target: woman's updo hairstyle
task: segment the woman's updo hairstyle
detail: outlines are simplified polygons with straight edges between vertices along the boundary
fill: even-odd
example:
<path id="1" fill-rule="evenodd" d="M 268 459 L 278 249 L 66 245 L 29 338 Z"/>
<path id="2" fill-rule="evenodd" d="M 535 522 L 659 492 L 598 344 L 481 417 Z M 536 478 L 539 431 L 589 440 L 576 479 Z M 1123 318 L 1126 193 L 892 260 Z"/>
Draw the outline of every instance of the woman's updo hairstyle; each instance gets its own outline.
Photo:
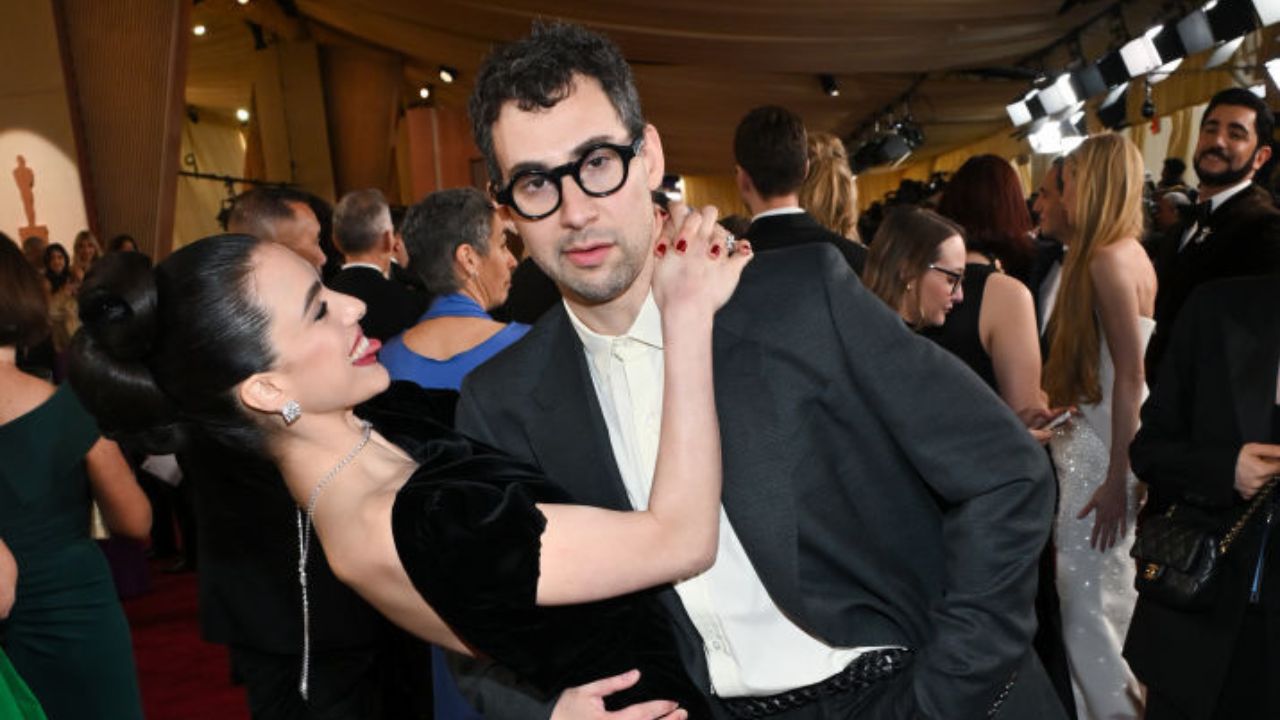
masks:
<path id="1" fill-rule="evenodd" d="M 234 388 L 250 375 L 270 369 L 275 359 L 268 340 L 269 320 L 267 312 L 253 301 L 252 255 L 262 241 L 248 235 L 220 235 L 198 241 L 175 252 L 152 270 L 146 257 L 135 253 L 105 254 L 87 274 L 79 294 L 81 328 L 70 347 L 69 378 L 79 397 L 96 417 L 103 433 L 137 450 L 157 454 L 179 451 L 198 434 L 231 448 L 265 455 L 265 433 L 239 401 Z"/>

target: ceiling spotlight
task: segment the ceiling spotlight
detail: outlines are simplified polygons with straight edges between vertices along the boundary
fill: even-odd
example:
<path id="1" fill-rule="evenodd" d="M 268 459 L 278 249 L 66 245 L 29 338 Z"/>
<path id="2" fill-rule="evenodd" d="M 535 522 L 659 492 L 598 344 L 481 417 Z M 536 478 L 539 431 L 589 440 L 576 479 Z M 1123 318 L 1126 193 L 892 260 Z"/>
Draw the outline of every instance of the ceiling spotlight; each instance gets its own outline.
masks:
<path id="1" fill-rule="evenodd" d="M 203 24 L 195 24 L 192 29 L 193 34 L 198 37 L 203 36 L 207 33 L 207 27 Z"/>
<path id="2" fill-rule="evenodd" d="M 422 100 L 426 100 L 430 98 L 432 93 L 431 85 L 424 85 L 419 89 L 418 94 Z"/>
<path id="3" fill-rule="evenodd" d="M 237 4 L 238 4 L 242 6 L 249 4 L 250 0 L 236 0 Z"/>
<path id="4" fill-rule="evenodd" d="M 247 109 L 243 108 L 238 108 L 235 112 L 235 116 L 238 121 L 242 123 L 247 123 L 250 118 L 250 113 Z"/>
<path id="5" fill-rule="evenodd" d="M 841 94 L 834 76 L 827 74 L 821 74 L 819 78 L 822 89 L 825 94 L 831 97 L 837 97 Z"/>
<path id="6" fill-rule="evenodd" d="M 1033 119 L 1025 101 L 1019 101 L 1006 106 L 1006 111 L 1009 116 L 1010 120 L 1015 127 L 1021 126 L 1030 123 Z"/>
<path id="7" fill-rule="evenodd" d="M 449 66 L 441 65 L 438 72 L 441 81 L 447 84 L 453 83 L 458 78 L 458 70 Z"/>

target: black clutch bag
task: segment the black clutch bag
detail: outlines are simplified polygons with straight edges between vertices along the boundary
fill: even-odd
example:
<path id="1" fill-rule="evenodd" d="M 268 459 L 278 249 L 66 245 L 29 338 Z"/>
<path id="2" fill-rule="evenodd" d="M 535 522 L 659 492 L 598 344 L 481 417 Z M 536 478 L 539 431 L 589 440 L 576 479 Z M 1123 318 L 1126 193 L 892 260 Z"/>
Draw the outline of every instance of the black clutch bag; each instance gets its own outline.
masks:
<path id="1" fill-rule="evenodd" d="M 1216 580 L 1226 554 L 1250 519 L 1275 487 L 1277 481 L 1273 480 L 1260 490 L 1241 516 L 1229 529 L 1202 511 L 1192 507 L 1173 505 L 1162 515 L 1147 518 L 1140 525 L 1130 554 L 1138 563 L 1135 587 L 1143 597 L 1175 609 L 1198 610 L 1211 606 L 1216 598 L 1217 588 Z"/>

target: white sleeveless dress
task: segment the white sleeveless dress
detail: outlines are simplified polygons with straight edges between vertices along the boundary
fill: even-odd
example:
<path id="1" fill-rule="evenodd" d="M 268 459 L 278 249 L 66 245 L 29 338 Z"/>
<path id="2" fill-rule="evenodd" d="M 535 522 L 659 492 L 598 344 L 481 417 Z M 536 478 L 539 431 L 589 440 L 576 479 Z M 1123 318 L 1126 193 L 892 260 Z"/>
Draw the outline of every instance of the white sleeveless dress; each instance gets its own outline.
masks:
<path id="1" fill-rule="evenodd" d="M 1090 547 L 1090 537 L 1096 517 L 1092 513 L 1082 520 L 1075 517 L 1106 478 L 1110 455 L 1112 398 L 1115 373 L 1105 335 L 1100 328 L 1099 382 L 1104 396 L 1098 404 L 1079 406 L 1080 414 L 1049 442 L 1059 479 L 1060 499 L 1054 531 L 1057 553 L 1057 587 L 1060 597 L 1064 636 L 1079 720 L 1134 720 L 1141 716 L 1140 686 L 1121 654 L 1137 595 L 1134 586 L 1135 566 L 1128 553 L 1133 543 L 1137 510 L 1136 477 L 1130 472 L 1127 484 L 1129 502 L 1126 533 L 1105 554 Z M 1143 351 L 1155 327 L 1154 319 L 1139 317 Z"/>

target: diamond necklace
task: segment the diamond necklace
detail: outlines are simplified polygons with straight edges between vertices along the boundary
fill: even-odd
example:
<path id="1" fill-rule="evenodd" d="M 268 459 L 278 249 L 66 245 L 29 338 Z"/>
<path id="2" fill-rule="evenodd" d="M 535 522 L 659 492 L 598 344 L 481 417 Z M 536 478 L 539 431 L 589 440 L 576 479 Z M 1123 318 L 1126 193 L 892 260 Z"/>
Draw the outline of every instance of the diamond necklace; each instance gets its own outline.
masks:
<path id="1" fill-rule="evenodd" d="M 360 453 L 370 440 L 372 431 L 372 424 L 367 421 L 361 421 L 362 431 L 361 438 L 351 451 L 334 466 L 315 487 L 310 495 L 304 512 L 300 507 L 297 511 L 297 524 L 299 544 L 299 580 L 301 588 L 303 623 L 303 641 L 302 662 L 299 687 L 300 695 L 304 700 L 308 698 L 309 681 L 310 619 L 307 574 L 307 566 L 314 510 L 319 497 L 328 484 Z"/>

